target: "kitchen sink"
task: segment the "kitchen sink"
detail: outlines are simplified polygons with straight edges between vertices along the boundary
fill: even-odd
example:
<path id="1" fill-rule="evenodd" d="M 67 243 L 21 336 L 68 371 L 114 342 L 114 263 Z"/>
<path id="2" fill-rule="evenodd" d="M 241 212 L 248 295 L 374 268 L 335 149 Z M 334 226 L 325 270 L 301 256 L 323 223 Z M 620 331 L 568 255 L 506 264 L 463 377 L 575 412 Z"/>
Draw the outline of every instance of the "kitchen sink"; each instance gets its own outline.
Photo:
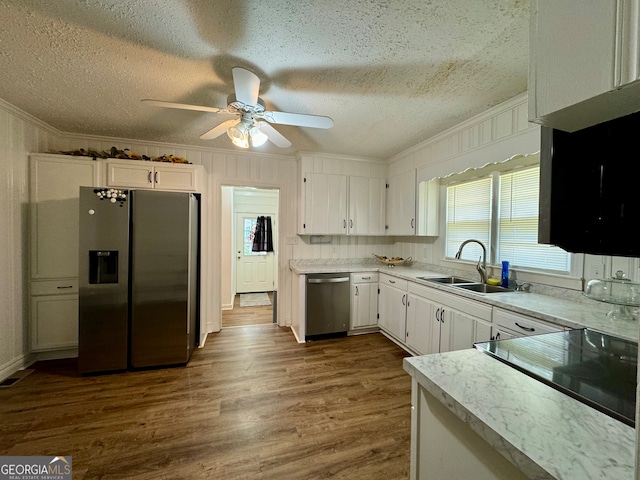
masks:
<path id="1" fill-rule="evenodd" d="M 458 277 L 452 276 L 445 277 L 416 277 L 419 279 L 427 281 L 445 284 L 466 284 L 473 283 L 472 281 Z"/>
<path id="2" fill-rule="evenodd" d="M 479 283 L 467 283 L 465 284 L 454 284 L 453 286 L 467 290 L 476 292 L 481 293 L 493 293 L 508 292 L 512 292 L 515 290 L 495 285 L 491 285 Z"/>

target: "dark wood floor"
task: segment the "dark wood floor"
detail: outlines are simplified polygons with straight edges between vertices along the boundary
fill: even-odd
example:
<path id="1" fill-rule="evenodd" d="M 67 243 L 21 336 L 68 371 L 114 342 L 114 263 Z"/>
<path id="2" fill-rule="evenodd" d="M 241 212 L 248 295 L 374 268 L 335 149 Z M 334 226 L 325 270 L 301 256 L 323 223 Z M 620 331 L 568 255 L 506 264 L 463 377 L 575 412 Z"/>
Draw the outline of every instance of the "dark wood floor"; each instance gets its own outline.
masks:
<path id="1" fill-rule="evenodd" d="M 74 479 L 272 479 L 276 480 L 337 478 L 342 479 L 408 479 L 410 427 L 410 377 L 402 369 L 402 359 L 408 354 L 378 333 L 297 345 L 289 329 L 267 325 L 224 329 L 218 334 L 210 335 L 205 347 L 195 352 L 189 366 L 88 377 L 78 377 L 74 360 L 38 362 L 33 373 L 10 388 L 0 389 L 0 455 L 72 455 Z"/>
<path id="2" fill-rule="evenodd" d="M 240 307 L 240 294 L 235 295 L 233 310 L 222 310 L 222 328 L 229 327 L 255 325 L 264 325 L 273 323 L 273 304 L 274 300 L 273 292 L 267 292 L 272 305 L 266 306 Z"/>

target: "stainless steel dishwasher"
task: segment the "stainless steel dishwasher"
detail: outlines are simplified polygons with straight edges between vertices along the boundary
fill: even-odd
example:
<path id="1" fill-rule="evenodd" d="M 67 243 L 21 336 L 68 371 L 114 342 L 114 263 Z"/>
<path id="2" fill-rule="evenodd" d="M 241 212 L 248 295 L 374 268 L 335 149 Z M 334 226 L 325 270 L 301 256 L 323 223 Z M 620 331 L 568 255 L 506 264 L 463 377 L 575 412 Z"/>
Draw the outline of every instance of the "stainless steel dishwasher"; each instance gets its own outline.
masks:
<path id="1" fill-rule="evenodd" d="M 305 339 L 312 339 L 333 334 L 346 334 L 349 326 L 350 306 L 350 278 L 349 273 L 333 273 L 329 274 L 308 274 L 306 282 L 306 330 Z"/>

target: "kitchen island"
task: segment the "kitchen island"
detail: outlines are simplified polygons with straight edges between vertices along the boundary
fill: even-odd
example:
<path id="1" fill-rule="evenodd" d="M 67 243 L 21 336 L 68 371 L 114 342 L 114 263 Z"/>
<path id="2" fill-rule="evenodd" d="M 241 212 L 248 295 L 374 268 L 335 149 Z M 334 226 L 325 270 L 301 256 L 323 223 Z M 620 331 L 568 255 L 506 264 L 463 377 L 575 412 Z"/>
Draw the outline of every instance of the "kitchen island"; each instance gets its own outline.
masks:
<path id="1" fill-rule="evenodd" d="M 404 368 L 412 377 L 412 479 L 431 478 L 469 478 L 470 469 L 476 479 L 511 479 L 519 478 L 565 480 L 613 479 L 632 480 L 634 475 L 635 429 L 628 426 L 474 349 L 404 358 Z M 438 441 L 429 441 L 428 435 L 439 433 Z"/>

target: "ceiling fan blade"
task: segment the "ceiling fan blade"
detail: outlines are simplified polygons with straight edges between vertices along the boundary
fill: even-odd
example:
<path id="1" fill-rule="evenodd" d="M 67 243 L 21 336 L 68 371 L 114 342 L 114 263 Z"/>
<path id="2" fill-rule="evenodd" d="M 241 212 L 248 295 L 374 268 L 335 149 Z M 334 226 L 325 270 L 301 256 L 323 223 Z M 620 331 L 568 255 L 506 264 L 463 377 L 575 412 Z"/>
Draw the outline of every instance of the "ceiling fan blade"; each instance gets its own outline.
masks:
<path id="1" fill-rule="evenodd" d="M 317 128 L 327 129 L 332 127 L 334 123 L 330 117 L 324 116 L 291 113 L 274 111 L 266 111 L 259 116 L 272 123 L 297 126 Z"/>
<path id="2" fill-rule="evenodd" d="M 238 122 L 238 118 L 227 120 L 227 121 L 223 122 L 200 136 L 200 139 L 207 140 L 216 138 L 226 132 L 228 129 L 230 127 Z"/>
<path id="3" fill-rule="evenodd" d="M 236 96 L 236 100 L 245 104 L 246 105 L 254 106 L 258 104 L 258 98 L 260 83 L 260 79 L 252 72 L 240 67 L 234 67 L 232 71 Z"/>
<path id="4" fill-rule="evenodd" d="M 262 132 L 266 134 L 269 140 L 275 145 L 281 148 L 286 148 L 292 146 L 291 142 L 287 139 L 268 123 L 263 121 L 258 122 L 258 123 Z"/>
<path id="5" fill-rule="evenodd" d="M 201 111 L 215 113 L 227 113 L 227 110 L 222 109 L 213 107 L 202 106 L 169 102 L 157 100 L 149 99 L 140 100 L 148 105 L 153 106 L 159 107 L 180 109 L 197 111 Z"/>

